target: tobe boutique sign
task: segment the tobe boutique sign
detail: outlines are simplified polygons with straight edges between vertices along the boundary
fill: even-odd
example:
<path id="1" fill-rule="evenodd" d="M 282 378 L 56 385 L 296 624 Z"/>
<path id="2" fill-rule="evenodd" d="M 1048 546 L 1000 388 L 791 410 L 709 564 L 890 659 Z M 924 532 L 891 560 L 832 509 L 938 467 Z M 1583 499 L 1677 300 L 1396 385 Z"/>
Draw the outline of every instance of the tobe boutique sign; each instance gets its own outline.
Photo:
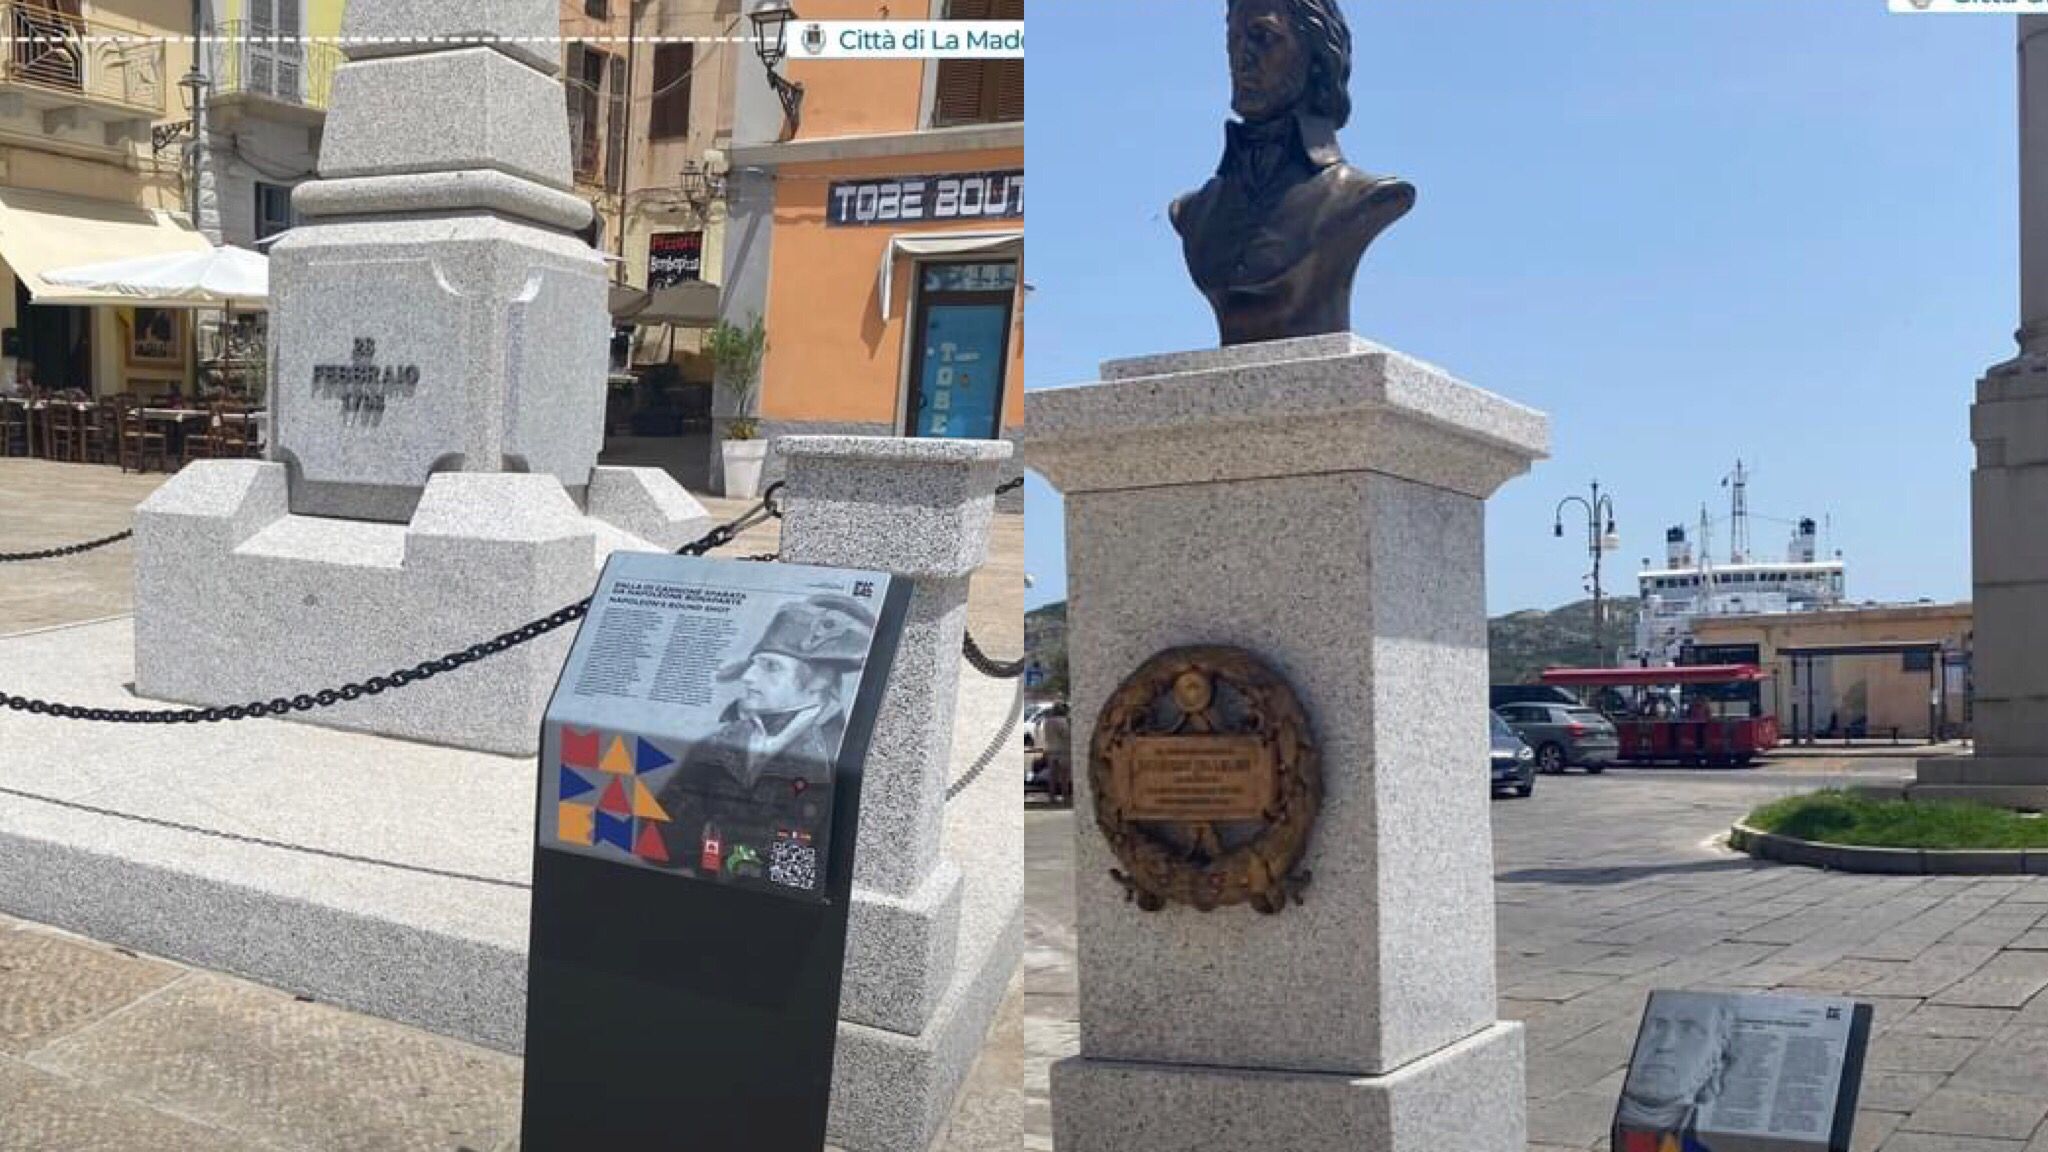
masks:
<path id="1" fill-rule="evenodd" d="M 833 182 L 828 190 L 827 219 L 829 226 L 855 226 L 971 220 L 1021 219 L 1024 214 L 1024 172 L 1020 169 L 926 175 L 899 176 Z"/>

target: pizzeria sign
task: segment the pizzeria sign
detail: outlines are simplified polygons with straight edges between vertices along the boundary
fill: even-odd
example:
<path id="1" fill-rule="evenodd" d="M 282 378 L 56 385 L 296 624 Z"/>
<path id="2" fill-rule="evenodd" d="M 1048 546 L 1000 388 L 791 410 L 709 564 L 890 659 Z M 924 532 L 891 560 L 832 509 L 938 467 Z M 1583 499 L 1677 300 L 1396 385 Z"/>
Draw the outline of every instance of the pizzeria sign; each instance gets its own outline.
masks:
<path id="1" fill-rule="evenodd" d="M 829 226 L 863 226 L 972 220 L 1021 219 L 1024 214 L 1024 174 L 1022 169 L 900 176 L 832 182 L 828 190 L 827 221 Z"/>

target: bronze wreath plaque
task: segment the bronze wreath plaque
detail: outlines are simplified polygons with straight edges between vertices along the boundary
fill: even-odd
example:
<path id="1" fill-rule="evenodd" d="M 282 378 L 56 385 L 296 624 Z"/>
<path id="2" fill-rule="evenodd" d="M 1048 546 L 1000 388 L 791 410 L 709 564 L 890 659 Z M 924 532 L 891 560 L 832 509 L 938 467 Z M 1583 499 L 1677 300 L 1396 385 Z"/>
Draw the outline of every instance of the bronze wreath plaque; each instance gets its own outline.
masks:
<path id="1" fill-rule="evenodd" d="M 1227 646 L 1174 648 L 1154 656 L 1121 684 L 1098 716 L 1091 743 L 1089 773 L 1097 823 L 1123 867 L 1111 872 L 1144 911 L 1158 911 L 1170 900 L 1205 911 L 1246 901 L 1263 913 L 1279 912 L 1290 898 L 1299 903 L 1310 876 L 1299 869 L 1321 801 L 1320 764 L 1308 721 L 1288 684 L 1248 652 Z"/>

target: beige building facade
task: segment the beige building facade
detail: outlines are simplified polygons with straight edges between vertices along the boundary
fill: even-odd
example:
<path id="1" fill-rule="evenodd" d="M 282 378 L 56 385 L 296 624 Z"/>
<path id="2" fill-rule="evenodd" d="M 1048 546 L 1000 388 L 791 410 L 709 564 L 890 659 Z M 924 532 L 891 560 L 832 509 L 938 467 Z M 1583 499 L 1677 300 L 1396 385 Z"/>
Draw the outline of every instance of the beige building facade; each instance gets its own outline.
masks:
<path id="1" fill-rule="evenodd" d="M 1695 659 L 1704 662 L 1756 662 L 1774 672 L 1764 688 L 1764 706 L 1778 718 L 1786 741 L 1851 736 L 1924 740 L 1936 735 L 1966 736 L 1970 729 L 1969 660 L 1973 636 L 1972 605 L 1963 603 L 1852 607 L 1817 612 L 1701 617 L 1693 621 Z"/>
<path id="2" fill-rule="evenodd" d="M 189 0 L 3 0 L 0 11 L 0 182 L 0 384 L 101 395 L 130 392 L 146 395 L 189 384 L 190 316 L 180 312 L 131 307 L 120 297 L 55 286 L 43 274 L 83 264 L 206 247 L 186 212 L 181 145 L 156 146 L 152 130 L 187 117 L 177 82 L 190 66 L 189 45 L 181 53 L 160 37 L 189 36 L 193 22 Z"/>

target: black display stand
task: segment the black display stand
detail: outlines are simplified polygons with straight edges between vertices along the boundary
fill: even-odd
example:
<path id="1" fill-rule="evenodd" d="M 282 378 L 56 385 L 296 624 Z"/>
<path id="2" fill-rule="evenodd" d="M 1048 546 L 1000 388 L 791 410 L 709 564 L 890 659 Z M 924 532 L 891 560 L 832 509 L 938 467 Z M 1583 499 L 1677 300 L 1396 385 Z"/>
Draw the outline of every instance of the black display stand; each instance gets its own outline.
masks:
<path id="1" fill-rule="evenodd" d="M 581 1152 L 615 1148 L 625 1152 L 819 1152 L 825 1141 L 864 760 L 911 592 L 909 580 L 889 581 L 867 664 L 835 767 L 831 836 L 823 900 L 792 899 L 540 846 L 534 861 L 522 1139 L 523 1152 Z M 547 773 L 543 772 L 540 812 L 546 812 Z"/>

